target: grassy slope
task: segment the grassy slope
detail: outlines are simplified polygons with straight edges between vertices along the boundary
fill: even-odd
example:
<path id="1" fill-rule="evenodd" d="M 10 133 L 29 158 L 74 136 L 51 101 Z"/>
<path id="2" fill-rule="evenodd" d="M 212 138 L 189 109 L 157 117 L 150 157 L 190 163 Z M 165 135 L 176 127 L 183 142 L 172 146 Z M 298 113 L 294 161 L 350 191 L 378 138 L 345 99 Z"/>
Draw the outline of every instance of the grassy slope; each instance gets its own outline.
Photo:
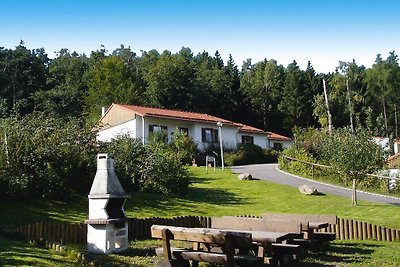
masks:
<path id="1" fill-rule="evenodd" d="M 8 267 L 15 266 L 39 266 L 44 267 L 49 266 L 65 266 L 69 267 L 76 266 L 80 266 L 71 259 L 69 259 L 53 251 L 41 248 L 36 247 L 26 244 L 22 242 L 10 240 L 0 235 L 0 266 Z"/>
<path id="2" fill-rule="evenodd" d="M 400 207 L 360 201 L 359 205 L 354 207 L 349 199 L 329 195 L 323 196 L 306 196 L 299 193 L 297 189 L 260 180 L 244 181 L 239 181 L 233 173 L 229 170 L 206 174 L 204 167 L 191 167 L 190 171 L 194 178 L 186 196 L 178 198 L 173 198 L 149 193 L 135 192 L 127 202 L 125 208 L 128 217 L 150 217 L 154 216 L 167 217 L 183 215 L 219 216 L 226 215 L 260 215 L 265 212 L 317 213 L 336 214 L 340 217 L 361 220 L 386 226 L 400 228 Z M 83 221 L 87 215 L 87 197 L 77 197 L 67 202 L 39 201 L 32 200 L 29 204 L 1 200 L 0 204 L 0 227 L 22 224 L 50 219 L 75 222 Z"/>
<path id="3" fill-rule="evenodd" d="M 187 215 L 191 214 L 196 215 L 218 216 L 227 215 L 260 215 L 265 212 L 317 213 L 336 214 L 343 218 L 350 218 L 384 225 L 390 227 L 399 227 L 400 215 L 400 207 L 360 201 L 358 206 L 352 206 L 349 199 L 329 195 L 321 196 L 306 196 L 299 193 L 297 189 L 260 180 L 244 181 L 239 181 L 231 171 L 227 170 L 223 173 L 220 169 L 215 173 L 206 174 L 204 168 L 199 167 L 189 169 L 195 177 L 193 185 L 190 189 L 187 198 L 176 198 L 160 197 L 156 195 L 139 193 L 134 194 L 125 207 L 128 215 L 137 217 Z"/>
<path id="4" fill-rule="evenodd" d="M 392 227 L 399 227 L 400 215 L 400 207 L 371 203 L 362 202 L 356 207 L 351 206 L 350 200 L 332 196 L 306 196 L 299 194 L 296 188 L 279 185 L 260 180 L 248 181 L 240 181 L 228 170 L 205 174 L 205 168 L 189 168 L 193 176 L 193 183 L 186 197 L 178 198 L 173 198 L 142 192 L 134 193 L 125 206 L 127 213 L 129 217 L 142 217 L 161 216 L 166 217 L 191 214 L 209 216 L 232 215 L 246 214 L 259 215 L 265 212 L 274 212 L 335 213 L 342 217 L 357 219 Z M 350 241 L 335 241 L 332 247 L 327 253 L 311 254 L 298 266 L 397 266 L 400 261 L 400 243 L 396 242 Z M 87 215 L 87 197 L 76 197 L 67 202 L 33 200 L 28 203 L 22 203 L 0 200 L 0 227 L 15 225 L 51 219 L 65 221 L 78 222 L 84 220 Z M 73 262 L 50 251 L 29 246 L 19 242 L 7 240 L 0 236 L 0 266 L 74 266 Z M 146 240 L 132 242 L 129 250 L 121 255 L 101 256 L 98 261 L 111 262 L 121 266 L 152 266 L 158 259 L 151 248 L 160 246 L 160 240 Z"/>

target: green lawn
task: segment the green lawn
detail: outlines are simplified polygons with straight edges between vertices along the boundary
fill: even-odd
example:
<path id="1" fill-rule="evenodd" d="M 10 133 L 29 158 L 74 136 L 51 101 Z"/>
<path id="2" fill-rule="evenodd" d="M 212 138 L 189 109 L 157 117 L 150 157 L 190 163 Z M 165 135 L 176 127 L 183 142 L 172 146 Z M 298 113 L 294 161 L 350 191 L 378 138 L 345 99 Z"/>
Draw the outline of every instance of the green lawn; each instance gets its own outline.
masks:
<path id="1" fill-rule="evenodd" d="M 360 201 L 360 205 L 353 207 L 349 199 L 342 198 L 329 195 L 317 196 L 307 196 L 300 194 L 296 188 L 271 183 L 263 180 L 239 181 L 230 170 L 223 171 L 219 169 L 214 173 L 205 174 L 205 167 L 191 167 L 192 183 L 186 196 L 175 198 L 140 192 L 134 192 L 125 207 L 128 217 L 168 217 L 182 215 L 220 216 L 225 215 L 260 215 L 265 212 L 318 213 L 333 213 L 343 218 L 350 218 L 397 228 L 400 226 L 400 207 Z M 328 253 L 312 253 L 298 265 L 300 266 L 400 266 L 400 242 L 348 241 L 335 241 Z M 66 201 L 54 201 L 32 200 L 24 202 L 19 202 L 0 200 L 0 227 L 5 227 L 52 219 L 61 221 L 80 222 L 87 217 L 88 202 L 87 197 L 78 196 Z M 50 250 L 42 249 L 0 237 L 0 266 L 75 266 L 74 261 L 56 254 Z M 119 266 L 151 266 L 159 259 L 154 254 L 153 248 L 162 244 L 157 240 L 132 241 L 129 249 L 120 255 L 97 256 L 96 261 L 111 262 Z M 80 245 L 80 250 L 86 250 Z"/>
<path id="2" fill-rule="evenodd" d="M 140 192 L 134 192 L 125 205 L 125 209 L 128 217 L 168 217 L 184 215 L 218 216 L 227 215 L 260 215 L 265 212 L 317 213 L 336 214 L 340 217 L 354 219 L 396 228 L 400 228 L 400 207 L 360 201 L 358 206 L 352 206 L 350 199 L 330 195 L 314 196 L 307 196 L 300 194 L 296 188 L 276 184 L 261 180 L 239 181 L 233 173 L 229 170 L 205 173 L 205 167 L 190 167 L 190 172 L 193 176 L 192 183 L 186 196 L 173 198 L 156 194 Z M 52 219 L 61 221 L 80 222 L 87 217 L 88 201 L 86 197 L 78 196 L 70 200 L 63 202 L 36 200 L 26 202 L 0 201 L 0 227 L 4 227 Z"/>
<path id="3" fill-rule="evenodd" d="M 38 266 L 42 267 L 51 266 L 67 266 L 65 267 L 80 266 L 73 260 L 63 256 L 51 250 L 41 248 L 18 241 L 10 240 L 0 235 L 0 266 L 6 267 L 23 266 Z"/>
<path id="4" fill-rule="evenodd" d="M 219 216 L 226 215 L 260 215 L 266 212 L 314 213 L 337 214 L 339 217 L 365 221 L 390 227 L 399 227 L 400 217 L 400 207 L 360 201 L 358 206 L 352 206 L 350 199 L 330 195 L 314 196 L 308 196 L 300 194 L 298 189 L 261 180 L 239 181 L 230 170 L 223 171 L 218 168 L 216 173 L 205 174 L 205 167 L 191 167 L 190 170 L 194 177 L 192 185 L 187 196 L 182 198 L 161 197 L 154 194 L 134 193 L 125 208 L 129 216 L 139 217 L 189 215 Z"/>
<path id="5" fill-rule="evenodd" d="M 376 267 L 399 266 L 400 260 L 400 242 L 357 241 L 343 241 L 337 240 L 332 242 L 327 251 L 321 252 L 310 252 L 307 256 L 298 263 L 298 267 L 325 267 L 329 266 L 352 267 L 356 267 L 360 266 L 367 267 Z M 118 254 L 100 255 L 95 255 L 95 261 L 99 263 L 112 263 L 117 266 L 133 266 L 142 267 L 153 266 L 162 258 L 155 255 L 154 249 L 162 246 L 161 240 L 142 240 L 132 241 L 129 246 L 128 250 Z M 172 241 L 172 246 L 179 247 L 186 247 L 190 248 L 192 244 L 186 244 L 182 242 Z M 75 247 L 76 250 L 83 250 L 84 246 Z M 208 266 L 204 263 L 199 266 Z"/>

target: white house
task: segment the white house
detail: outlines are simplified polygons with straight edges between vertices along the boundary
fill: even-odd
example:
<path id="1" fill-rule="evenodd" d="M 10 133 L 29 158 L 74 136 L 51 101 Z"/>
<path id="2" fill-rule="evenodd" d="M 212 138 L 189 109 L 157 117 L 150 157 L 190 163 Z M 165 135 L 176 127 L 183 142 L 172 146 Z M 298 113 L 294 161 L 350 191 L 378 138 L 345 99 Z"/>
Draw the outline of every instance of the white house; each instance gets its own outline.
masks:
<path id="1" fill-rule="evenodd" d="M 220 130 L 222 134 L 222 141 L 224 149 L 236 149 L 238 144 L 243 143 L 252 143 L 264 148 L 272 147 L 281 149 L 290 146 L 292 142 L 290 138 L 269 132 L 265 132 L 259 129 L 206 114 L 138 106 L 117 104 L 113 103 L 102 115 L 100 122 L 101 127 L 97 134 L 96 138 L 98 142 L 107 142 L 122 135 L 127 135 L 133 138 L 141 139 L 145 144 L 149 135 L 153 132 L 165 130 L 167 133 L 168 141 L 172 140 L 174 131 L 177 129 L 184 132 L 193 139 L 199 150 L 205 150 L 210 146 L 219 144 Z M 218 128 L 221 124 L 221 129 Z"/>

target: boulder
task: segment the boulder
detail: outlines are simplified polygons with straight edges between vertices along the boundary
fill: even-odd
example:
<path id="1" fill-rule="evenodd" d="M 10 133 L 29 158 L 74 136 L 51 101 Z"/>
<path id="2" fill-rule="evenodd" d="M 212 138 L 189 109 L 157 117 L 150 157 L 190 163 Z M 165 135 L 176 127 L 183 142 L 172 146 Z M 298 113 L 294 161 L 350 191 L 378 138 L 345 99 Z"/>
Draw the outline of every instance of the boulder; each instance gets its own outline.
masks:
<path id="1" fill-rule="evenodd" d="M 311 187 L 307 185 L 301 185 L 300 187 L 299 185 L 299 189 L 300 193 L 307 195 L 314 195 L 318 194 L 318 191 L 316 189 Z"/>
<path id="2" fill-rule="evenodd" d="M 252 180 L 252 175 L 249 173 L 241 173 L 243 174 L 239 174 L 238 177 L 239 180 Z"/>

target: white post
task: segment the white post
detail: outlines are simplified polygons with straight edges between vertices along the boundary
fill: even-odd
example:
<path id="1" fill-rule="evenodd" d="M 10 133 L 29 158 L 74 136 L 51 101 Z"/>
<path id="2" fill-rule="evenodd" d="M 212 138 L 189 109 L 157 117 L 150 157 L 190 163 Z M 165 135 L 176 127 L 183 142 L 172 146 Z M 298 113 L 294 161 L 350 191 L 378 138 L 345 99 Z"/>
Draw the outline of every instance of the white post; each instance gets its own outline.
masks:
<path id="1" fill-rule="evenodd" d="M 145 145 L 145 120 L 143 115 L 142 120 L 142 144 Z"/>
<path id="2" fill-rule="evenodd" d="M 220 143 L 221 157 L 221 162 L 222 170 L 224 170 L 224 158 L 223 153 L 222 138 L 222 124 L 223 123 L 219 122 L 217 124 L 219 128 L 219 139 Z"/>

